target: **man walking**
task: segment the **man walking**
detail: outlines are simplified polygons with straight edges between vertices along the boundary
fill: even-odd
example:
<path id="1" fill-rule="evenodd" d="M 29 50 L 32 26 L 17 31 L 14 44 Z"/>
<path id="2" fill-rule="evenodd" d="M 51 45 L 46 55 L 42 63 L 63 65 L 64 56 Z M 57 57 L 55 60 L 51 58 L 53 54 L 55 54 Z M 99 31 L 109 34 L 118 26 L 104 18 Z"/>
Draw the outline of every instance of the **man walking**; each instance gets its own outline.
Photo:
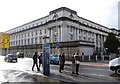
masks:
<path id="1" fill-rule="evenodd" d="M 79 67 L 80 61 L 79 63 L 80 59 L 80 56 L 79 58 L 77 51 L 75 55 L 75 59 L 76 71 L 76 75 L 79 75 L 78 71 L 79 73 Z"/>
<path id="2" fill-rule="evenodd" d="M 59 68 L 59 72 L 62 73 L 62 71 L 61 71 L 63 68 L 63 62 L 62 57 L 63 56 L 59 55 L 59 66 L 60 64 Z"/>
<path id="3" fill-rule="evenodd" d="M 75 54 L 73 52 L 72 59 L 72 74 L 75 74 Z"/>
<path id="4" fill-rule="evenodd" d="M 40 70 L 37 63 L 38 55 L 36 51 L 33 56 L 33 62 L 32 71 L 34 71 L 34 66 L 36 65 L 38 71 L 40 71 Z"/>
<path id="5" fill-rule="evenodd" d="M 62 53 L 62 59 L 63 63 L 62 70 L 64 70 L 65 60 L 65 53 Z"/>

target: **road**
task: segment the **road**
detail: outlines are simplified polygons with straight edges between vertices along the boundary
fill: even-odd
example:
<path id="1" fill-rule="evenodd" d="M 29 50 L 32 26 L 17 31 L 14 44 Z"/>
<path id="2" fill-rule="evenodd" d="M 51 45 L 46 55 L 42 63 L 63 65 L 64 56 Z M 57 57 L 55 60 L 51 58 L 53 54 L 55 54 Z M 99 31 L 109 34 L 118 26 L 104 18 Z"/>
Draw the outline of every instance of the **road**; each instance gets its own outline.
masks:
<path id="1" fill-rule="evenodd" d="M 71 74 L 71 65 L 68 63 L 66 63 L 65 67 L 65 71 L 63 73 L 59 73 L 58 71 L 59 67 L 59 65 L 55 65 L 51 64 L 50 67 L 50 75 L 48 76 L 44 76 L 42 73 L 42 68 L 40 69 L 41 71 L 39 72 L 37 72 L 36 67 L 34 71 L 31 70 L 32 66 L 32 59 L 30 58 L 18 58 L 18 62 L 17 63 L 15 62 L 11 63 L 7 62 L 4 62 L 4 56 L 0 56 L 0 78 L 1 76 L 0 82 L 7 82 L 5 81 L 12 82 L 34 82 L 32 83 L 39 82 L 53 82 L 64 83 L 65 81 L 70 82 L 119 82 L 120 84 L 120 77 L 116 75 L 110 70 L 109 69 L 107 65 L 103 65 L 99 64 L 101 65 L 95 63 L 93 64 L 88 63 L 86 64 L 81 62 L 80 69 L 79 68 L 79 73 L 80 75 L 78 76 Z"/>

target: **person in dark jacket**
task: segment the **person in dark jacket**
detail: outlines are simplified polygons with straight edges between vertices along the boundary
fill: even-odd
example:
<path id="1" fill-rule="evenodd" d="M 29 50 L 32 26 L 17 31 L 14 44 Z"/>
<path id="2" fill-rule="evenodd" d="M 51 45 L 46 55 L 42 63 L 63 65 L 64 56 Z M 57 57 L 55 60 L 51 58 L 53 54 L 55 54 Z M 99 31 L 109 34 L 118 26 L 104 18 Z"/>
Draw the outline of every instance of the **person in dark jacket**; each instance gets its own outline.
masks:
<path id="1" fill-rule="evenodd" d="M 73 52 L 72 59 L 72 74 L 75 74 L 75 54 Z"/>
<path id="2" fill-rule="evenodd" d="M 63 56 L 59 55 L 59 63 L 60 67 L 59 68 L 59 72 L 62 73 L 62 71 L 61 71 L 63 68 L 63 62 L 62 57 Z"/>
<path id="3" fill-rule="evenodd" d="M 39 57 L 38 56 L 39 62 L 39 70 L 42 64 L 42 51 Z"/>
<path id="4" fill-rule="evenodd" d="M 76 71 L 76 75 L 79 75 L 79 70 L 80 58 L 77 52 L 76 51 L 75 57 L 75 61 Z"/>
<path id="5" fill-rule="evenodd" d="M 64 70 L 65 60 L 65 53 L 62 53 L 62 62 L 63 60 L 62 70 Z"/>
<path id="6" fill-rule="evenodd" d="M 38 55 L 36 51 L 33 56 L 33 62 L 32 71 L 34 71 L 34 66 L 36 65 L 38 71 L 40 71 L 40 70 L 37 63 Z"/>

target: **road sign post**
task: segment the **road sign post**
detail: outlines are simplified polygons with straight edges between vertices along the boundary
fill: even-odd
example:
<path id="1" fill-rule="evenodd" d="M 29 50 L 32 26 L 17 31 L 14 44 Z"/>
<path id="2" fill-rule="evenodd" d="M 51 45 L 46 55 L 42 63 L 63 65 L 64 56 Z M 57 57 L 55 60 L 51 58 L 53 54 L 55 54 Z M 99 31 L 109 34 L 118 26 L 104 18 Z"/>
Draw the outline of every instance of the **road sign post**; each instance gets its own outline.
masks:
<path id="1" fill-rule="evenodd" d="M 9 34 L 4 32 L 0 32 L 0 47 L 2 51 L 2 49 L 6 51 L 3 52 L 5 53 L 0 53 L 3 55 L 8 54 L 9 42 L 9 38 L 10 40 Z M 5 50 L 5 49 L 6 49 L 7 50 Z"/>

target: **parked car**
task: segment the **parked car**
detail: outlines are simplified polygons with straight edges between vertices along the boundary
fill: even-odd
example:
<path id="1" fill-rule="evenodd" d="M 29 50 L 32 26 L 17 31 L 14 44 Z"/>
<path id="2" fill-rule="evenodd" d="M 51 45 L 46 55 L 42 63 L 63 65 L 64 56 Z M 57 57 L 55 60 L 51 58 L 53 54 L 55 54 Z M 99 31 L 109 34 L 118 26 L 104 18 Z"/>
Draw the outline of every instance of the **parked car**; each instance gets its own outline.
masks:
<path id="1" fill-rule="evenodd" d="M 59 60 L 57 55 L 51 54 L 50 57 L 50 63 L 53 64 L 59 64 Z"/>
<path id="2" fill-rule="evenodd" d="M 114 70 L 117 75 L 120 75 L 120 57 L 116 58 L 115 58 L 110 61 L 109 62 L 109 67 L 113 72 Z"/>
<path id="3" fill-rule="evenodd" d="M 22 52 L 17 52 L 16 55 L 18 58 L 24 58 L 24 53 Z"/>
<path id="4" fill-rule="evenodd" d="M 13 54 L 7 54 L 4 59 L 4 61 L 13 62 L 15 60 L 17 63 L 17 56 Z"/>

